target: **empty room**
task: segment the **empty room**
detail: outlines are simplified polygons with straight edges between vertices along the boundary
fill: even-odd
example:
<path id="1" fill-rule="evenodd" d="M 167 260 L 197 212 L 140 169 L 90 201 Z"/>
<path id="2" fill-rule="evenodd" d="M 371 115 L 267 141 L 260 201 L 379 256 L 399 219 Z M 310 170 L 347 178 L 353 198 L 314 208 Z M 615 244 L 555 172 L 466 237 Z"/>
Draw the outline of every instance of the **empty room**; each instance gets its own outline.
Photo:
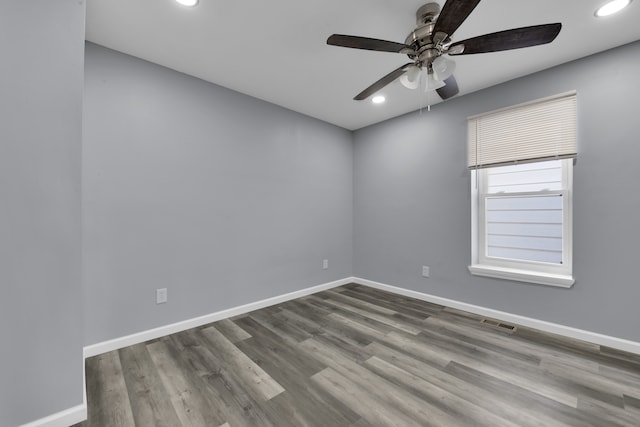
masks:
<path id="1" fill-rule="evenodd" d="M 511 1 L 507 0 L 329 1 L 184 0 L 3 0 L 0 4 L 0 284 L 0 427 L 181 426 L 347 426 L 640 426 L 640 289 L 636 264 L 640 258 L 640 169 L 633 162 L 640 154 L 640 0 Z"/>

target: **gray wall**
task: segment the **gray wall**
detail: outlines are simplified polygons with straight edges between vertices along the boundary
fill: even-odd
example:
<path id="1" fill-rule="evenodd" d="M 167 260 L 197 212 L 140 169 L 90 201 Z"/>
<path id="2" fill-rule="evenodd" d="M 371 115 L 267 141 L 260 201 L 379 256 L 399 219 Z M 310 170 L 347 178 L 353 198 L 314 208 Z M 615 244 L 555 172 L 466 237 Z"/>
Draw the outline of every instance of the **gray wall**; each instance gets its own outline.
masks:
<path id="1" fill-rule="evenodd" d="M 0 426 L 12 426 L 35 420 L 82 403 L 82 337 L 80 180 L 84 17 L 84 2 L 75 0 L 3 0 L 0 4 L 0 51 L 2 55 L 0 69 L 0 285 L 2 292 L 0 303 Z"/>
<path id="2" fill-rule="evenodd" d="M 635 160 L 640 154 L 638 113 L 640 109 L 640 42 L 609 51 L 437 105 L 430 112 L 414 113 L 357 131 L 354 138 L 354 272 L 357 276 L 443 297 L 619 337 L 640 341 L 640 320 L 637 264 L 640 229 L 638 222 L 640 207 L 640 170 Z M 470 259 L 470 173 L 465 169 L 466 117 L 472 115 L 574 89 L 578 90 L 579 138 L 579 155 L 574 171 L 574 275 L 577 281 L 572 290 L 471 276 L 467 269 Z M 422 264 L 431 266 L 431 278 L 420 277 Z"/>
<path id="3" fill-rule="evenodd" d="M 339 279 L 352 275 L 352 137 L 351 132 L 91 43 L 86 44 L 85 81 L 85 126 L 83 156 L 84 305 L 86 322 L 85 343 L 90 344 Z M 155 305 L 155 288 L 168 288 L 169 303 Z M 322 259 L 329 259 L 329 270 L 322 270 Z"/>

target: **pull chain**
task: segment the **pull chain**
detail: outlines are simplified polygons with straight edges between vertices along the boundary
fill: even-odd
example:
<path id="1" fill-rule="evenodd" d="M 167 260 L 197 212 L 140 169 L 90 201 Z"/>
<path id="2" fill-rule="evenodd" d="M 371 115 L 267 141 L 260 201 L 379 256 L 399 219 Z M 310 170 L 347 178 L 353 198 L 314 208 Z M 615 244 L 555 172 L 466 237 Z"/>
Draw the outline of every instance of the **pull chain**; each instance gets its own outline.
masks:
<path id="1" fill-rule="evenodd" d="M 428 71 L 425 71 L 420 73 L 420 83 L 418 87 L 419 92 L 423 86 L 422 82 L 424 79 L 424 86 L 425 98 L 427 105 L 427 112 L 431 112 L 431 106 L 429 100 L 429 94 L 428 81 L 429 83 L 428 74 L 425 78 L 425 73 L 428 73 Z M 420 101 L 420 96 L 419 94 L 417 98 L 418 100 L 418 104 L 420 116 L 422 114 L 424 107 L 423 107 L 421 102 Z"/>

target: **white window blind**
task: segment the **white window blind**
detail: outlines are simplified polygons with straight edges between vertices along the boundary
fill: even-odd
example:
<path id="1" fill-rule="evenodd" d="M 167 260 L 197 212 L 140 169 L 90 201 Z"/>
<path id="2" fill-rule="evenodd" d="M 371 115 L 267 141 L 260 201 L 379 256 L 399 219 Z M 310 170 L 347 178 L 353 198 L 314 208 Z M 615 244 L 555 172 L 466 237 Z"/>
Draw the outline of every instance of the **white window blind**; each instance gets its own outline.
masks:
<path id="1" fill-rule="evenodd" d="M 573 92 L 475 116 L 468 118 L 468 165 L 470 169 L 490 167 L 509 164 L 554 159 L 558 159 L 575 157 L 577 153 L 577 106 L 576 93 Z"/>

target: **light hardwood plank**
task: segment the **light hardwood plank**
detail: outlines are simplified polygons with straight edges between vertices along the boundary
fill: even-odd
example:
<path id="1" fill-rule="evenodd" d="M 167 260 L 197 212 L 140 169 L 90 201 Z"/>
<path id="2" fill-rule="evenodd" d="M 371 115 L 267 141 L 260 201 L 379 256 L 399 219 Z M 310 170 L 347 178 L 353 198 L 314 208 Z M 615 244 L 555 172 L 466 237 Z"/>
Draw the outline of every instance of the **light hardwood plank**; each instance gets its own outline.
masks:
<path id="1" fill-rule="evenodd" d="M 238 326 L 235 322 L 228 319 L 224 319 L 216 323 L 216 328 L 230 341 L 235 344 L 235 343 L 251 338 L 251 335 Z"/>
<path id="2" fill-rule="evenodd" d="M 330 299 L 344 303 L 352 306 L 357 307 L 369 312 L 379 313 L 379 314 L 391 316 L 397 313 L 396 310 L 385 307 L 378 304 L 371 303 L 362 299 L 355 298 L 344 293 L 338 292 L 334 289 L 323 292 Z"/>
<path id="3" fill-rule="evenodd" d="M 458 396 L 470 403 L 487 409 L 508 420 L 519 420 L 518 422 L 528 426 L 547 427 L 556 427 L 567 426 L 546 414 L 531 410 L 526 406 L 513 404 L 511 400 L 502 401 L 498 402 L 494 395 L 472 382 L 464 381 L 448 373 L 443 368 L 418 360 L 410 355 L 378 343 L 372 343 L 367 350 L 376 355 L 376 357 L 395 365 L 404 370 L 440 388 Z"/>
<path id="4" fill-rule="evenodd" d="M 226 422 L 224 416 L 208 398 L 209 394 L 203 386 L 201 378 L 187 370 L 183 370 L 172 354 L 168 343 L 164 341 L 158 341 L 147 346 L 147 348 L 166 390 L 171 397 L 171 401 L 182 426 L 191 426 L 189 427 L 219 425 Z"/>
<path id="5" fill-rule="evenodd" d="M 343 303 L 339 301 L 331 299 L 331 297 L 324 301 L 325 303 L 359 315 L 365 318 L 371 319 L 399 330 L 415 335 L 421 332 L 421 329 L 406 323 L 398 320 L 390 315 L 381 314 L 377 312 L 359 308 L 357 306 Z"/>
<path id="6" fill-rule="evenodd" d="M 132 411 L 136 426 L 143 426 L 172 427 L 180 424 L 168 393 L 163 386 L 158 372 L 155 368 L 145 345 L 139 344 L 119 350 L 119 353 Z"/>
<path id="7" fill-rule="evenodd" d="M 310 378 L 338 399 L 344 402 L 364 419 L 372 426 L 390 426 L 423 427 L 431 424 L 421 422 L 408 417 L 401 411 L 384 399 L 372 393 L 363 393 L 358 385 L 348 378 L 330 368 L 327 368 Z"/>
<path id="8" fill-rule="evenodd" d="M 195 372 L 203 381 L 206 390 L 202 392 L 208 394 L 213 407 L 221 411 L 225 420 L 233 426 L 241 425 L 258 425 L 267 427 L 276 426 L 259 402 L 263 400 L 256 397 L 252 387 L 245 386 L 244 381 L 236 372 L 228 370 L 224 361 L 220 358 L 206 345 L 206 341 L 199 331 L 192 330 L 171 336 L 171 340 L 179 354 L 177 358 L 182 364 L 183 370 Z"/>
<path id="9" fill-rule="evenodd" d="M 375 356 L 366 360 L 366 365 L 376 374 L 412 391 L 415 395 L 419 396 L 431 405 L 436 404 L 440 408 L 459 419 L 461 424 L 494 427 L 517 427 L 517 424 L 502 418 L 485 409 L 470 402 L 448 391 L 433 384 L 418 376 L 404 370 Z"/>
<path id="10" fill-rule="evenodd" d="M 331 365 L 331 369 L 358 385 L 361 389 L 366 390 L 367 394 L 376 396 L 394 407 L 399 409 L 413 420 L 423 423 L 434 423 L 438 425 L 456 425 L 457 421 L 447 413 L 439 408 L 430 405 L 425 401 L 418 398 L 406 390 L 379 376 L 364 367 L 341 354 L 340 349 L 326 345 L 319 345 L 313 338 L 304 342 L 300 346 L 308 351 L 309 355 Z"/>
<path id="11" fill-rule="evenodd" d="M 208 340 L 214 350 L 216 350 L 227 365 L 239 376 L 245 380 L 246 384 L 250 385 L 253 390 L 265 400 L 271 399 L 284 391 L 284 388 L 274 380 L 263 370 L 235 346 L 214 327 L 210 327 L 201 330 L 202 335 Z"/>
<path id="12" fill-rule="evenodd" d="M 89 426 L 111 425 L 117 427 L 134 426 L 134 419 L 127 389 L 118 352 L 114 351 L 94 357 L 86 362 L 87 389 L 88 410 L 92 415 Z M 104 402 L 110 402 L 106 406 Z"/>

